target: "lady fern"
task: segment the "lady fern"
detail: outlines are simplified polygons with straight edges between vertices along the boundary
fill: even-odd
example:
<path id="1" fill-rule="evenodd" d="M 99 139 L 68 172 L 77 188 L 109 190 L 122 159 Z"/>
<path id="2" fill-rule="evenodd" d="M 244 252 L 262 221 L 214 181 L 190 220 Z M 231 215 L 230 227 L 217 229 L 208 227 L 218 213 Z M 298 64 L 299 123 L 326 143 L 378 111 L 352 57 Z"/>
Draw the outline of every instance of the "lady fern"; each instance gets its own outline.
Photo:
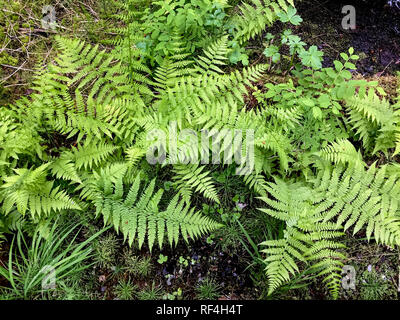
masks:
<path id="1" fill-rule="evenodd" d="M 325 164 L 325 168 L 309 183 L 290 183 L 279 180 L 274 184 L 269 184 L 267 191 L 270 196 L 262 198 L 269 207 L 261 210 L 269 215 L 286 223 L 283 239 L 266 241 L 261 244 L 268 247 L 262 251 L 267 255 L 265 262 L 267 275 L 270 281 L 270 293 L 289 280 L 293 274 L 299 271 L 299 262 L 312 263 L 310 268 L 319 270 L 317 274 L 326 276 L 325 280 L 332 291 L 334 297 L 338 296 L 340 285 L 340 277 L 342 262 L 345 258 L 339 250 L 344 247 L 341 243 L 333 240 L 343 234 L 338 230 L 345 231 L 352 228 L 354 234 L 364 229 L 368 240 L 373 239 L 378 243 L 392 246 L 400 244 L 400 212 L 399 208 L 400 182 L 398 174 L 387 175 L 387 166 L 378 169 L 373 165 L 367 170 L 362 166 L 353 164 L 348 167 L 340 166 L 332 168 L 329 164 Z"/>
<path id="2" fill-rule="evenodd" d="M 204 167 L 196 165 L 175 165 L 173 170 L 174 176 L 173 178 L 178 188 L 185 190 L 183 193 L 185 195 L 184 200 L 188 203 L 190 203 L 191 190 L 198 192 L 203 194 L 205 198 L 215 201 L 216 203 L 220 203 L 220 201 L 217 192 L 210 176 L 210 172 L 204 171 Z"/>
<path id="3" fill-rule="evenodd" d="M 342 225 L 345 231 L 352 227 L 354 235 L 364 228 L 368 239 L 374 238 L 376 242 L 388 245 L 399 245 L 400 241 L 400 220 L 399 203 L 400 182 L 398 174 L 386 175 L 387 167 L 384 166 L 378 169 L 374 164 L 367 170 L 360 166 L 351 166 L 346 169 L 342 167 L 332 168 L 328 167 L 322 171 L 313 182 L 312 186 L 315 191 L 314 196 L 314 203 L 320 215 L 324 217 L 324 221 L 329 221 L 335 219 L 337 224 Z"/>
<path id="4" fill-rule="evenodd" d="M 161 190 L 154 192 L 155 183 L 154 179 L 140 194 L 140 178 L 138 175 L 134 182 L 127 192 L 124 191 L 124 187 L 122 179 L 118 179 L 114 183 L 110 183 L 106 180 L 99 187 L 98 196 L 95 202 L 96 212 L 103 215 L 105 223 L 112 223 L 116 230 L 122 232 L 124 239 L 128 239 L 130 246 L 136 238 L 140 249 L 141 248 L 147 235 L 149 249 L 151 250 L 156 240 L 161 249 L 166 236 L 171 247 L 175 243 L 178 243 L 180 233 L 185 240 L 198 237 L 207 232 L 214 230 L 221 225 L 205 217 L 202 217 L 182 201 L 179 201 L 179 196 L 177 195 L 172 199 L 165 210 L 160 210 L 159 207 L 163 191 Z"/>
<path id="5" fill-rule="evenodd" d="M 54 181 L 47 180 L 47 171 L 50 164 L 48 163 L 34 169 L 15 169 L 15 175 L 8 176 L 4 177 L 4 183 L 1 187 L 0 194 L 0 201 L 2 205 L 1 211 L 7 215 L 15 206 L 20 213 L 25 215 L 28 210 L 32 217 L 39 217 L 42 215 L 49 215 L 53 212 L 58 212 L 67 209 L 74 209 L 79 210 L 80 206 L 73 200 L 69 197 L 65 191 L 61 190 L 59 186 L 54 187 Z"/>
<path id="6" fill-rule="evenodd" d="M 287 11 L 290 4 L 294 8 L 294 4 L 292 0 L 250 0 L 249 3 L 244 2 L 239 6 L 240 14 L 231 18 L 236 26 L 237 33 L 235 35 L 235 40 L 239 41 L 239 43 L 243 43 L 261 33 L 267 26 L 272 25 L 277 18 L 277 14 L 281 11 Z"/>
<path id="7" fill-rule="evenodd" d="M 374 93 L 371 91 L 364 98 L 356 97 L 350 100 L 347 106 L 347 108 L 349 115 L 349 123 L 356 131 L 357 135 L 362 141 L 365 148 L 375 154 L 380 151 L 387 153 L 389 149 L 398 148 L 400 141 L 398 135 L 398 127 L 400 123 L 399 111 L 398 107 L 391 105 L 385 98 L 381 99 Z"/>
<path id="8" fill-rule="evenodd" d="M 291 277 L 300 271 L 299 267 L 301 263 L 305 264 L 319 276 L 324 276 L 324 280 L 331 291 L 334 298 L 337 298 L 341 283 L 341 268 L 345 257 L 337 250 L 345 246 L 335 239 L 343 235 L 340 231 L 341 225 L 325 222 L 312 203 L 312 190 L 300 183 L 287 183 L 278 179 L 275 184 L 270 183 L 266 190 L 274 199 L 267 197 L 262 198 L 270 208 L 260 210 L 275 218 L 283 221 L 286 226 L 282 239 L 265 241 L 260 245 L 268 247 L 261 251 L 266 254 L 265 262 L 267 275 L 269 280 L 269 295 L 281 285 L 290 281 Z"/>

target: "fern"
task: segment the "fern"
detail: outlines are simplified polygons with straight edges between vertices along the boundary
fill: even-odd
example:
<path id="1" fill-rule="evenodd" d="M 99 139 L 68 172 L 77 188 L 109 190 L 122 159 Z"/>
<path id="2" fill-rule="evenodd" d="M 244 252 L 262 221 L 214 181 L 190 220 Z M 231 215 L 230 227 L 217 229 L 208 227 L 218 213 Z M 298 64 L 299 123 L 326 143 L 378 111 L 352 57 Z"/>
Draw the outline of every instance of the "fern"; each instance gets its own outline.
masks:
<path id="1" fill-rule="evenodd" d="M 162 63 L 155 71 L 155 82 L 156 86 L 163 90 L 175 84 L 175 80 L 183 76 L 188 75 L 194 71 L 188 67 L 193 64 L 193 61 L 187 59 L 190 55 L 190 53 L 185 52 L 185 48 L 183 46 L 182 38 L 176 31 L 172 39 L 172 45 L 171 54 L 164 59 Z"/>
<path id="2" fill-rule="evenodd" d="M 214 230 L 221 225 L 205 217 L 201 216 L 188 206 L 184 205 L 183 201 L 179 201 L 179 195 L 175 196 L 164 211 L 159 210 L 159 203 L 161 199 L 163 191 L 154 192 L 155 182 L 154 180 L 147 186 L 139 197 L 140 179 L 138 175 L 127 193 L 125 193 L 122 179 L 118 179 L 115 183 L 105 183 L 99 186 L 98 197 L 95 201 L 97 215 L 102 213 L 105 223 L 112 223 L 116 230 L 122 232 L 125 240 L 128 239 L 130 246 L 136 238 L 141 249 L 147 234 L 148 245 L 151 251 L 156 239 L 160 248 L 162 247 L 165 235 L 168 239 L 168 241 L 171 246 L 178 243 L 180 233 L 187 242 L 188 237 L 195 238 L 207 232 Z"/>
<path id="3" fill-rule="evenodd" d="M 42 159 L 43 153 L 43 149 L 40 144 L 43 143 L 41 138 L 32 126 L 27 126 L 23 121 L 19 121 L 19 115 L 15 114 L 12 110 L 7 110 L 3 107 L 0 111 L 0 176 L 9 172 L 9 168 L 14 168 L 21 156 L 26 156 L 34 158 L 36 156 Z"/>
<path id="4" fill-rule="evenodd" d="M 395 106 L 391 106 L 387 100 L 381 99 L 371 90 L 364 98 L 357 97 L 351 100 L 347 106 L 347 108 L 349 115 L 349 122 L 353 127 L 362 141 L 364 146 L 368 151 L 372 150 L 372 154 L 382 151 L 386 153 L 390 149 L 397 148 L 400 142 L 398 134 L 398 127 L 400 123 L 399 112 Z"/>
<path id="5" fill-rule="evenodd" d="M 112 99 L 115 93 L 122 95 L 129 96 L 132 88 L 139 93 L 152 95 L 146 84 L 150 82 L 139 73 L 135 75 L 137 81 L 129 81 L 126 75 L 123 71 L 119 62 L 114 56 L 98 50 L 98 46 L 85 45 L 82 41 L 70 40 L 58 37 L 56 40 L 63 53 L 56 61 L 59 66 L 53 66 L 54 71 L 63 74 L 73 71 L 74 76 L 71 80 L 70 76 L 67 83 L 69 86 L 76 84 L 78 89 L 82 90 L 90 85 L 89 99 L 97 97 L 97 101 L 106 104 Z"/>
<path id="6" fill-rule="evenodd" d="M 204 73 L 208 74 L 212 73 L 223 74 L 223 72 L 220 68 L 220 66 L 224 66 L 226 63 L 228 50 L 227 48 L 228 36 L 224 36 L 204 50 L 203 55 L 196 59 L 197 63 L 197 69 L 200 73 L 204 74 Z"/>
<path id="7" fill-rule="evenodd" d="M 286 226 L 282 239 L 265 241 L 260 245 L 268 247 L 261 251 L 267 255 L 264 261 L 266 265 L 266 271 L 269 281 L 269 294 L 273 293 L 279 286 L 290 281 L 291 277 L 300 271 L 299 263 L 310 265 L 310 269 L 317 271 L 317 276 L 325 276 L 324 280 L 331 291 L 333 297 L 337 299 L 341 283 L 341 273 L 342 261 L 345 257 L 336 250 L 344 247 L 341 243 L 333 240 L 343 235 L 340 231 L 340 226 L 328 222 L 324 222 L 312 203 L 312 191 L 300 183 L 287 183 L 277 179 L 275 184 L 270 183 L 266 190 L 274 198 L 262 198 L 270 208 L 260 210 L 275 218 L 283 221 Z"/>
<path id="8" fill-rule="evenodd" d="M 214 201 L 217 203 L 220 203 L 218 195 L 216 190 L 212 183 L 212 178 L 210 177 L 210 173 L 206 171 L 204 173 L 204 167 L 196 165 L 175 165 L 173 170 L 174 174 L 174 178 L 177 187 L 186 191 L 182 193 L 186 196 L 183 197 L 186 203 L 190 203 L 190 191 L 193 190 L 196 192 L 202 193 L 204 197 Z"/>
<path id="9" fill-rule="evenodd" d="M 113 50 L 105 50 L 99 45 L 88 45 L 82 41 L 55 37 L 59 53 L 53 64 L 36 72 L 32 94 L 17 101 L 14 105 L 0 109 L 0 182 L 1 222 L 12 225 L 21 222 L 14 216 L 31 214 L 35 221 L 65 210 L 95 211 L 131 245 L 136 242 L 141 249 L 146 242 L 150 250 L 157 244 L 161 248 L 166 241 L 173 247 L 182 238 L 187 242 L 222 226 L 191 208 L 193 193 L 200 199 L 222 205 L 212 172 L 205 164 L 187 162 L 198 158 L 199 153 L 218 159 L 217 174 L 226 169 L 232 155 L 241 155 L 236 167 L 236 175 L 243 175 L 244 184 L 266 203 L 260 211 L 279 221 L 283 233 L 262 243 L 270 295 L 304 269 L 323 278 L 334 298 L 338 297 L 343 259 L 342 231 L 365 232 L 367 238 L 389 246 L 398 245 L 400 241 L 399 190 L 399 168 L 394 165 L 368 167 L 362 158 L 363 154 L 382 152 L 391 157 L 400 151 L 399 104 L 394 105 L 371 90 L 365 95 L 366 87 L 374 87 L 364 82 L 346 82 L 346 70 L 339 71 L 327 68 L 317 72 L 309 69 L 293 70 L 297 81 L 278 85 L 268 84 L 258 91 L 262 77 L 271 67 L 256 63 L 241 70 L 227 69 L 227 55 L 233 43 L 243 45 L 252 37 L 259 35 L 294 3 L 289 0 L 252 0 L 243 2 L 227 24 L 223 17 L 217 32 L 207 35 L 203 27 L 196 31 L 183 23 L 177 28 L 170 27 L 163 19 L 189 9 L 176 1 L 158 1 L 146 10 L 141 0 L 131 0 L 119 4 L 122 9 L 117 15 L 126 24 L 118 28 Z M 166 160 L 161 167 L 162 177 L 144 160 L 155 139 L 166 151 Z M 172 139 L 188 131 L 205 134 L 207 141 L 200 150 L 194 141 L 178 140 L 176 150 L 171 149 Z M 255 150 L 249 172 L 243 160 L 250 158 L 252 150 L 242 143 L 231 144 L 231 137 L 238 137 L 238 130 Z M 163 177 L 172 180 L 176 195 L 172 189 L 167 202 L 158 186 L 164 182 Z M 158 46 L 160 33 L 152 32 L 157 26 L 164 27 L 163 35 L 169 42 Z M 255 92 L 259 104 L 254 106 L 250 92 Z M 221 10 L 226 9 L 227 1 L 220 0 Z M 362 148 L 356 148 L 355 140 L 362 140 Z M 344 99 L 357 89 L 357 96 Z M 0 224 L 0 233 L 9 231 Z M 354 134 L 349 136 L 347 128 L 353 128 Z M 165 13 L 157 19 L 158 9 Z M 314 100 L 324 105 L 320 110 Z M 347 112 L 339 112 L 344 104 Z M 170 131 L 172 121 L 177 127 Z M 152 50 L 163 53 L 154 56 Z"/>
<path id="10" fill-rule="evenodd" d="M 317 179 L 313 181 L 314 197 L 314 203 L 319 211 L 324 217 L 325 222 L 337 217 L 337 224 L 342 226 L 346 230 L 353 226 L 353 234 L 355 234 L 365 227 L 366 229 L 366 235 L 368 239 L 374 238 L 376 242 L 388 245 L 399 245 L 400 241 L 400 218 L 398 209 L 400 200 L 399 196 L 400 186 L 398 175 L 387 176 L 386 171 L 388 167 L 384 166 L 378 169 L 373 165 L 367 170 L 360 166 L 353 166 L 346 169 L 339 167 L 332 169 L 329 166 L 319 174 Z"/>
<path id="11" fill-rule="evenodd" d="M 85 168 L 86 169 L 91 169 L 95 166 L 97 166 L 114 152 L 118 148 L 115 146 L 102 143 L 97 146 L 95 145 L 82 145 L 76 148 L 73 148 L 72 151 L 67 153 L 66 157 L 70 158 L 75 164 L 77 169 Z"/>
<path id="12" fill-rule="evenodd" d="M 232 17 L 233 23 L 236 26 L 237 32 L 234 38 L 241 44 L 261 33 L 268 26 L 272 25 L 277 18 L 277 13 L 282 10 L 287 11 L 289 5 L 294 6 L 293 0 L 254 0 L 250 0 L 249 3 L 243 2 L 239 7 L 240 15 Z"/>
<path id="13" fill-rule="evenodd" d="M 54 181 L 48 181 L 46 178 L 48 166 L 51 164 L 47 163 L 35 169 L 15 169 L 15 175 L 4 177 L 4 183 L 1 187 L 0 196 L 0 200 L 3 204 L 1 209 L 4 214 L 8 214 L 15 207 L 23 216 L 28 210 L 33 217 L 44 215 L 48 215 L 53 212 L 58 212 L 65 209 L 80 209 L 79 205 L 68 196 L 65 191 L 59 190 L 59 187 L 54 187 Z"/>
<path id="14" fill-rule="evenodd" d="M 319 154 L 324 160 L 332 162 L 336 164 L 348 164 L 356 166 L 365 166 L 360 151 L 357 151 L 351 142 L 345 139 L 341 139 L 336 142 L 332 143 L 331 145 L 327 147 L 322 149 Z"/>
<path id="15" fill-rule="evenodd" d="M 72 160 L 67 157 L 61 157 L 56 159 L 55 158 L 54 162 L 50 163 L 49 168 L 50 169 L 52 174 L 57 178 L 71 181 L 77 183 L 82 183 L 82 182 L 77 171 L 76 167 L 72 161 Z"/>
<path id="16" fill-rule="evenodd" d="M 263 175 L 255 173 L 250 173 L 252 174 L 246 174 L 243 179 L 244 179 L 245 184 L 248 185 L 249 188 L 254 189 L 254 190 L 257 194 L 261 196 L 265 196 L 266 195 L 267 185 L 266 181 Z"/>
<path id="17" fill-rule="evenodd" d="M 265 148 L 270 150 L 277 154 L 280 160 L 280 165 L 283 170 L 288 170 L 289 164 L 290 159 L 289 154 L 293 147 L 292 146 L 290 141 L 288 137 L 274 130 L 267 131 L 268 132 L 255 142 L 256 146 L 261 148 Z"/>
<path id="18" fill-rule="evenodd" d="M 340 166 L 333 168 L 329 165 L 325 165 L 316 178 L 309 183 L 290 183 L 279 180 L 274 184 L 269 184 L 266 191 L 274 198 L 266 197 L 262 198 L 269 207 L 261 210 L 269 215 L 286 223 L 283 239 L 267 241 L 261 244 L 268 247 L 263 252 L 267 254 L 266 262 L 266 270 L 270 283 L 269 293 L 271 293 L 284 283 L 288 282 L 293 274 L 299 272 L 299 263 L 310 264 L 311 270 L 318 270 L 317 275 L 325 276 L 324 280 L 335 298 L 337 298 L 340 286 L 340 276 L 342 263 L 344 256 L 338 250 L 344 245 L 332 240 L 341 235 L 339 229 L 347 230 L 352 227 L 354 235 L 364 228 L 368 239 L 374 238 L 377 243 L 388 245 L 400 245 L 400 216 L 399 212 L 400 190 L 399 175 L 390 170 L 391 176 L 387 175 L 387 166 L 378 169 L 374 166 L 366 170 L 361 165 L 352 165 L 347 168 Z M 349 159 L 340 155 L 334 154 L 336 159 Z M 343 145 L 349 148 L 348 144 L 342 141 Z"/>

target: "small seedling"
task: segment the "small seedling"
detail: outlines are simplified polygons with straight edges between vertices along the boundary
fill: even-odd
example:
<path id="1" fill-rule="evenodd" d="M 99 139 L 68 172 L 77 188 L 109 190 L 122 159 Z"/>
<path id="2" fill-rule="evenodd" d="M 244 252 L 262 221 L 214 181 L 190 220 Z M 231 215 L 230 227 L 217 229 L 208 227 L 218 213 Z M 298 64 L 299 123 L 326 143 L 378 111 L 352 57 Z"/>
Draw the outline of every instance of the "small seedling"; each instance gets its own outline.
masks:
<path id="1" fill-rule="evenodd" d="M 158 260 L 156 261 L 160 264 L 165 264 L 163 263 L 167 262 L 168 258 L 168 256 L 164 256 L 163 254 L 160 254 Z"/>

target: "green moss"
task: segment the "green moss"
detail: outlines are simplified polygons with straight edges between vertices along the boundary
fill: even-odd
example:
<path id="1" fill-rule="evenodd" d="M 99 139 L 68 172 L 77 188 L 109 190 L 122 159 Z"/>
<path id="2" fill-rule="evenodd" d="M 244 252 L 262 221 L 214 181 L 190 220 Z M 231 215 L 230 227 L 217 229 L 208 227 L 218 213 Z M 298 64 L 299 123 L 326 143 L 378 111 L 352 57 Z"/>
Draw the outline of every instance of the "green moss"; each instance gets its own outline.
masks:
<path id="1" fill-rule="evenodd" d="M 12 10 L 16 12 L 18 12 L 22 10 L 23 8 L 22 3 L 21 3 L 18 1 L 13 1 L 11 7 Z"/>
<path id="2" fill-rule="evenodd" d="M 18 59 L 13 57 L 5 52 L 1 52 L 3 53 L 0 53 L 0 64 L 5 64 L 13 66 L 17 66 L 18 64 Z"/>

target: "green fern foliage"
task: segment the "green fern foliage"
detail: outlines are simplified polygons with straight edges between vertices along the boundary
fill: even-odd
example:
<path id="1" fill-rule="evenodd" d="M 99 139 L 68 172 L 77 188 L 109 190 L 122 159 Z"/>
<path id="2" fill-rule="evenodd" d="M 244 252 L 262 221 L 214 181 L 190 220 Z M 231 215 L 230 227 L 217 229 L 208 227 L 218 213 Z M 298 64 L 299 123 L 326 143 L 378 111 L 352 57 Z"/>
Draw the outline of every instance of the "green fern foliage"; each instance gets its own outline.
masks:
<path id="1" fill-rule="evenodd" d="M 197 60 L 198 70 L 202 73 L 213 73 L 222 74 L 223 72 L 219 67 L 226 64 L 228 49 L 227 48 L 228 36 L 224 36 L 218 40 L 214 43 L 204 50 L 203 56 L 199 56 Z"/>
<path id="2" fill-rule="evenodd" d="M 336 164 L 347 164 L 355 166 L 364 166 L 363 158 L 360 152 L 356 150 L 353 144 L 349 141 L 345 139 L 341 139 L 322 149 L 319 153 L 322 158 L 327 161 L 332 162 Z"/>
<path id="3" fill-rule="evenodd" d="M 54 187 L 54 181 L 48 181 L 46 177 L 48 168 L 50 163 L 41 166 L 35 169 L 14 169 L 15 175 L 4 177 L 4 183 L 1 187 L 0 196 L 0 201 L 3 204 L 1 210 L 5 215 L 15 208 L 23 215 L 28 211 L 34 217 L 39 217 L 42 215 L 48 215 L 52 213 L 67 209 L 72 209 L 79 210 L 80 206 L 68 196 L 66 192 L 61 190 L 58 186 Z"/>
<path id="4" fill-rule="evenodd" d="M 190 202 L 191 190 L 198 192 L 204 195 L 204 197 L 214 201 L 217 203 L 220 203 L 218 195 L 214 185 L 210 176 L 210 172 L 204 171 L 204 167 L 196 165 L 175 165 L 173 170 L 174 174 L 175 174 L 173 178 L 176 184 L 181 191 L 184 200 L 188 203 Z"/>
<path id="5" fill-rule="evenodd" d="M 296 24 L 300 21 L 292 0 L 248 0 L 238 3 L 224 0 L 160 1 L 130 0 L 117 2 L 118 11 L 111 18 L 121 22 L 113 31 L 112 48 L 58 36 L 54 37 L 58 54 L 52 63 L 36 71 L 30 94 L 7 106 L 0 106 L 0 240 L 27 219 L 40 224 L 66 212 L 102 217 L 105 225 L 112 226 L 130 246 L 161 248 L 167 243 L 173 248 L 182 239 L 188 243 L 222 227 L 221 221 L 230 226 L 254 215 L 254 204 L 262 206 L 255 219 L 254 234 L 262 250 L 252 268 L 262 267 L 270 296 L 294 278 L 304 280 L 303 275 L 312 274 L 322 279 L 334 298 L 339 298 L 345 253 L 344 236 L 352 234 L 389 247 L 400 246 L 400 168 L 396 163 L 400 149 L 400 98 L 394 103 L 376 83 L 352 79 L 353 62 L 358 58 L 352 48 L 329 68 L 321 67 L 322 53 L 313 45 L 306 51 L 306 44 L 290 30 L 285 30 L 279 48 L 270 33 L 266 38 L 269 54 L 276 49 L 280 59 L 268 59 L 271 65 L 247 61 L 255 56 L 246 53 L 247 41 L 262 34 L 278 19 Z M 279 50 L 286 46 L 291 58 Z M 196 211 L 201 205 L 206 214 Z"/>
<path id="6" fill-rule="evenodd" d="M 336 240 L 343 235 L 340 225 L 323 221 L 323 218 L 312 204 L 312 190 L 300 183 L 288 183 L 277 179 L 276 184 L 270 183 L 267 188 L 270 197 L 261 198 L 268 205 L 268 209 L 259 209 L 269 215 L 284 222 L 286 226 L 282 239 L 266 241 L 260 244 L 267 247 L 261 251 L 266 254 L 265 262 L 267 275 L 269 280 L 269 294 L 273 293 L 279 286 L 290 281 L 291 277 L 298 273 L 300 263 L 307 265 L 320 276 L 324 276 L 324 281 L 331 292 L 333 297 L 337 298 L 341 284 L 341 269 L 343 265 L 344 256 L 337 250 L 345 246 Z"/>
<path id="7" fill-rule="evenodd" d="M 319 269 L 318 275 L 325 276 L 325 281 L 332 292 L 333 296 L 337 297 L 340 286 L 341 262 L 344 258 L 343 254 L 336 249 L 344 248 L 342 244 L 332 240 L 341 235 L 340 230 L 347 230 L 352 228 L 354 234 L 364 230 L 368 239 L 374 239 L 377 243 L 393 246 L 400 244 L 400 216 L 399 205 L 400 186 L 399 175 L 389 167 L 385 166 L 378 168 L 374 165 L 367 169 L 360 165 L 359 159 L 355 164 L 348 155 L 357 154 L 347 141 L 341 141 L 322 152 L 327 154 L 327 160 L 316 178 L 307 183 L 290 183 L 279 180 L 274 184 L 268 184 L 267 191 L 270 196 L 262 198 L 269 207 L 261 210 L 269 215 L 286 223 L 283 239 L 267 241 L 261 244 L 268 247 L 263 252 L 267 254 L 265 262 L 267 275 L 270 280 L 270 294 L 284 283 L 288 282 L 292 276 L 299 271 L 299 263 L 311 264 L 310 269 Z M 328 163 L 332 161 L 338 163 L 334 168 Z M 343 146 L 343 153 L 337 153 Z M 347 162 L 348 167 L 340 164 Z"/>
<path id="8" fill-rule="evenodd" d="M 232 18 L 237 26 L 237 32 L 235 39 L 242 43 L 254 37 L 263 31 L 267 26 L 272 25 L 277 18 L 277 14 L 281 11 L 287 11 L 289 5 L 294 6 L 293 0 L 277 0 L 279 1 L 271 0 L 250 0 L 249 3 L 243 2 L 239 7 L 240 13 L 241 14 Z"/>
<path id="9" fill-rule="evenodd" d="M 396 106 L 392 106 L 385 98 L 381 99 L 371 90 L 368 94 L 362 98 L 358 97 L 351 99 L 347 106 L 347 108 L 349 115 L 349 122 L 356 132 L 358 137 L 362 140 L 363 144 L 366 149 L 374 154 L 380 151 L 387 153 L 389 149 L 393 149 L 396 148 L 395 153 L 397 155 L 400 143 L 398 132 L 400 123 L 399 110 Z"/>
<path id="10" fill-rule="evenodd" d="M 163 192 L 161 189 L 155 192 L 155 182 L 154 180 L 140 193 L 140 178 L 138 175 L 134 182 L 126 193 L 121 178 L 112 183 L 107 180 L 99 187 L 98 197 L 95 201 L 97 214 L 102 214 L 106 224 L 111 223 L 117 231 L 121 231 L 125 239 L 128 239 L 130 246 L 136 238 L 141 249 L 147 234 L 148 245 L 151 250 L 156 241 L 161 249 L 166 237 L 171 246 L 177 243 L 181 234 L 186 242 L 188 238 L 194 239 L 221 226 L 207 217 L 203 217 L 181 201 L 178 194 L 173 198 L 165 210 L 159 210 L 160 202 Z"/>
<path id="11" fill-rule="evenodd" d="M 366 235 L 369 240 L 374 236 L 375 242 L 391 246 L 400 244 L 400 223 L 399 200 L 400 183 L 398 174 L 391 174 L 390 176 L 386 173 L 388 170 L 387 166 L 377 167 L 373 164 L 368 170 L 360 166 L 344 168 L 339 166 L 334 168 L 328 167 L 320 173 L 313 183 L 314 197 L 314 205 L 316 205 L 320 215 L 323 215 L 325 221 L 336 220 L 337 224 L 343 226 L 344 230 L 352 228 L 354 234 L 365 228 Z"/>

